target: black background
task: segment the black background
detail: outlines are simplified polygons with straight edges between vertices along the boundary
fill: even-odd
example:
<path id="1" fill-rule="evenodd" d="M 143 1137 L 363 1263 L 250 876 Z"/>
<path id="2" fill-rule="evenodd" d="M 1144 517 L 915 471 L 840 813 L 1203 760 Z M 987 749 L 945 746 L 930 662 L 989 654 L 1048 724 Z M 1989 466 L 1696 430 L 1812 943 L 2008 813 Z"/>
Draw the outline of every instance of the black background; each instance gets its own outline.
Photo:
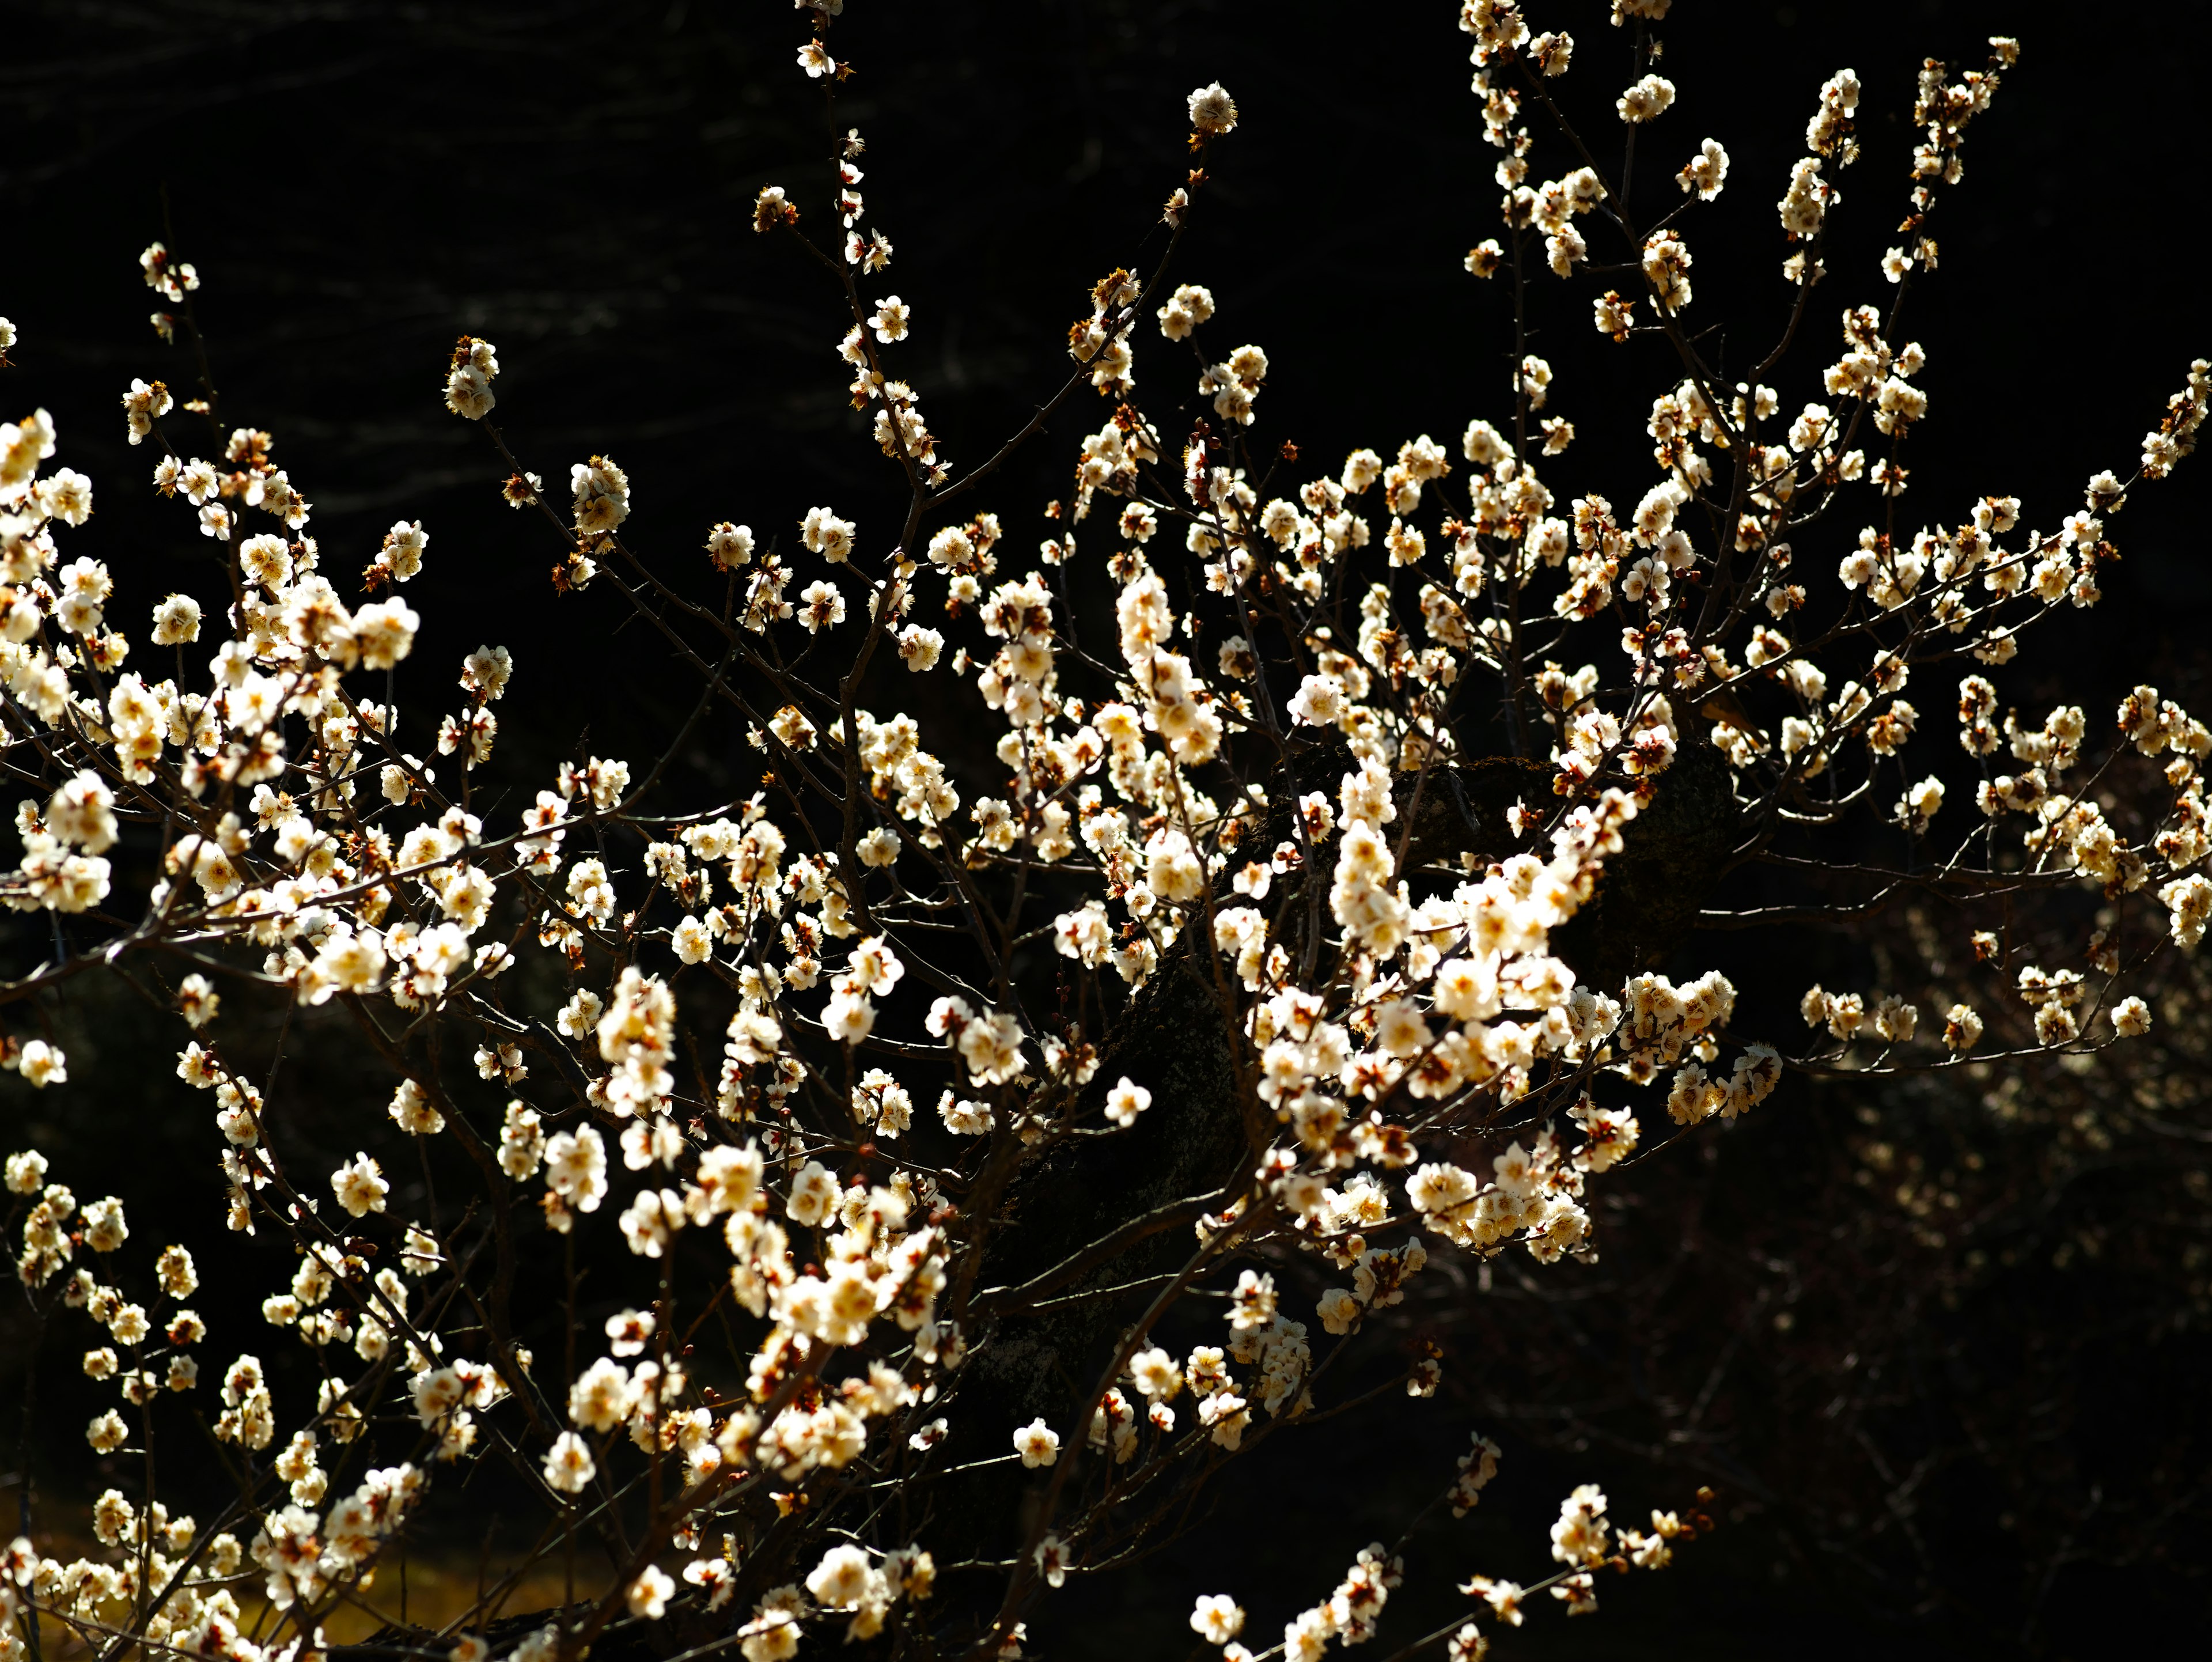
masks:
<path id="1" fill-rule="evenodd" d="M 748 225 L 753 193 L 782 182 L 828 237 L 821 90 L 792 64 L 805 22 L 780 5 L 72 3 L 21 7 L 4 196 L 15 245 L 4 302 L 25 336 L 12 396 L 53 409 L 68 462 L 100 481 L 102 516 L 82 539 L 124 569 L 207 557 L 184 513 L 147 513 L 151 452 L 125 452 L 113 399 L 133 374 L 188 383 L 191 366 L 151 338 L 135 257 L 168 218 L 179 256 L 196 262 L 225 422 L 271 429 L 336 570 L 363 564 L 394 518 L 424 522 L 434 575 L 477 604 L 433 614 L 429 657 L 507 637 L 562 736 L 599 711 L 606 687 L 564 673 L 600 626 L 595 608 L 550 604 L 550 544 L 496 503 L 497 460 L 437 399 L 447 349 L 465 331 L 501 347 L 500 416 L 525 463 L 552 479 L 599 450 L 633 474 L 635 540 L 676 568 L 723 517 L 789 535 L 806 506 L 827 502 L 887 540 L 896 483 L 842 398 L 842 305 L 823 273 Z M 1257 437 L 1294 439 L 1321 461 L 1508 412 L 1508 295 L 1460 270 L 1465 248 L 1495 230 L 1495 187 L 1450 8 L 1073 2 L 1026 6 L 855 4 L 836 40 L 856 65 L 836 119 L 864 131 L 870 214 L 899 253 L 867 292 L 899 292 L 916 308 L 915 336 L 897 356 L 957 466 L 980 459 L 1060 381 L 1063 331 L 1104 270 L 1158 258 L 1158 205 L 1184 167 L 1182 94 L 1218 77 L 1242 102 L 1176 274 L 1212 286 L 1222 307 L 1208 344 L 1259 342 L 1274 363 Z M 1709 131 L 1731 148 L 1729 191 L 1688 221 L 1702 324 L 1728 320 L 1723 366 L 1733 374 L 1774 338 L 1787 305 L 1772 209 L 1821 77 L 1848 63 L 1864 80 L 1863 159 L 1842 178 L 1823 304 L 1781 390 L 1786 405 L 1808 396 L 1844 306 L 1888 298 L 1873 265 L 1903 211 L 1912 77 L 1923 54 L 1978 65 L 1994 28 L 2024 35 L 2024 61 L 1967 141 L 1967 177 L 1933 222 L 1944 264 L 1912 296 L 1905 332 L 1929 344 L 1931 406 L 1909 507 L 1948 520 L 1986 491 L 2021 494 L 2031 525 L 2057 520 L 2096 466 L 2120 468 L 2197 350 L 2203 198 L 2195 83 L 2206 28 L 2197 8 L 2151 8 L 2106 62 L 2084 52 L 2078 14 L 2039 32 L 2033 7 L 1898 4 L 1679 6 L 1663 30 L 1680 100 L 1646 135 L 1638 212 L 1679 199 L 1668 174 Z M 1646 481 L 1641 426 L 1662 344 L 1601 352 L 1582 299 L 1540 285 L 1537 348 L 1561 373 L 1553 404 L 1583 434 L 1552 476 L 1633 500 Z M 2207 586 L 2183 485 L 2145 492 L 2115 533 L 2128 558 L 2084 648 L 2192 648 Z M 1019 556 L 1048 527 L 1033 516 L 1065 486 L 1075 437 L 1105 413 L 1088 394 L 977 503 L 1001 512 Z M 1587 5 L 1559 10 L 1582 46 L 1566 90 L 1600 143 L 1618 143 L 1609 96 L 1626 74 L 1626 39 Z M 1183 357 L 1141 347 L 1138 376 L 1185 378 Z M 1540 131 L 1538 178 L 1567 162 Z"/>

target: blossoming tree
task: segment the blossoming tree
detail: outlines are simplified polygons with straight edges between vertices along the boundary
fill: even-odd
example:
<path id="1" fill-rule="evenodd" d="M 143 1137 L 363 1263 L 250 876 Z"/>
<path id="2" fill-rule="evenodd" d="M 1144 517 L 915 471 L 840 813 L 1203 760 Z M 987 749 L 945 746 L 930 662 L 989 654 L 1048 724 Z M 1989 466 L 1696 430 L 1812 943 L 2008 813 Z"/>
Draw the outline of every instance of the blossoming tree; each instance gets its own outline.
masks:
<path id="1" fill-rule="evenodd" d="M 2197 945 L 2212 905 L 2201 770 L 2212 732 L 2148 686 L 2027 722 L 2001 710 L 2007 668 L 2070 609 L 2096 604 L 2112 520 L 2192 448 L 2212 368 L 2196 364 L 2125 469 L 2027 504 L 1990 496 L 1945 521 L 1902 517 L 1925 353 L 1899 308 L 1937 259 L 1931 221 L 2017 48 L 1997 39 L 1984 68 L 1921 76 L 1903 239 L 1875 272 L 1831 276 L 1822 260 L 1836 179 L 1855 159 L 1859 82 L 1848 69 L 1814 92 L 1804 155 L 1778 186 L 1788 326 L 1743 380 L 1723 379 L 1692 320 L 1700 209 L 1729 186 L 1718 140 L 1666 139 L 1668 0 L 1613 0 L 1631 83 L 1596 106 L 1611 135 L 1577 124 L 1571 40 L 1504 0 L 1467 0 L 1479 114 L 1498 152 L 1503 225 L 1468 255 L 1473 278 L 1511 286 L 1510 385 L 1452 443 L 1356 450 L 1340 466 L 1261 441 L 1277 362 L 1181 278 L 1182 228 L 1202 209 L 1236 102 L 1218 84 L 1189 97 L 1192 161 L 1148 271 L 1110 271 L 1068 334 L 1075 362 L 1015 433 L 956 460 L 899 356 L 925 326 L 885 278 L 895 249 L 865 202 L 858 131 L 839 131 L 836 0 L 805 5 L 799 56 L 830 113 L 824 175 L 761 192 L 753 227 L 827 282 L 850 315 L 836 350 L 900 484 L 896 523 L 773 498 L 672 551 L 631 534 L 632 484 L 605 455 L 551 489 L 502 436 L 490 343 L 464 338 L 445 399 L 482 433 L 487 487 L 536 521 L 563 605 L 603 607 L 664 642 L 695 700 L 653 754 L 575 754 L 550 779 L 501 774 L 501 708 L 527 712 L 530 660 L 487 643 L 459 666 L 457 690 L 412 654 L 436 581 L 418 524 L 397 524 L 357 580 L 314 535 L 302 492 L 252 427 L 139 379 L 122 397 L 132 443 L 149 447 L 155 484 L 222 556 L 227 584 L 204 594 L 131 594 L 133 574 L 70 556 L 94 490 L 41 411 L 0 429 L 1 673 L 21 862 L 0 883 L 18 911 L 68 915 L 96 942 L 6 967 L 10 1089 L 68 1092 L 43 1002 L 80 976 L 136 977 L 177 1023 L 227 1213 L 268 1276 L 256 1333 L 210 1330 L 191 1244 L 133 1237 L 125 1198 L 27 1148 L 9 1157 L 24 1292 L 117 1395 L 85 1431 L 111 1487 L 82 1558 L 22 1539 L 0 1579 L 8 1654 L 73 1633 L 106 1655 L 310 1656 L 410 1524 L 489 1463 L 542 1519 L 539 1555 L 568 1565 L 569 1598 L 551 1610 L 502 1615 L 502 1590 L 440 1630 L 393 1625 L 409 1653 L 574 1658 L 633 1630 L 673 1634 L 687 1656 L 865 1641 L 916 1655 L 1014 1656 L 1068 1576 L 1102 1575 L 1180 1526 L 1194 1489 L 1223 1466 L 1360 1399 L 1343 1382 L 1431 1255 L 1522 1252 L 1573 1275 L 1600 1247 L 1588 1201 L 1655 1147 L 1755 1111 L 1790 1069 L 1911 1070 L 2090 1051 L 2151 1020 L 2130 981 L 2173 945 Z M 1869 987 L 1801 990 L 1806 1031 L 1741 1032 L 1736 989 L 1717 970 L 1675 979 L 1695 928 L 1847 923 L 1906 891 L 1968 917 L 1986 994 L 1923 1013 Z M 1641 394 L 1652 442 L 1638 478 L 1582 478 L 1528 331 L 1560 303 L 1615 342 L 1662 343 L 1669 368 Z M 281 1083 L 258 1084 L 223 1005 L 282 1004 L 280 1042 L 347 1029 L 381 1068 L 387 1105 L 333 1170 L 294 1147 Z M 1656 1566 L 1707 1525 L 1686 1503 L 1617 1526 L 1596 1486 L 1569 1495 L 1543 1587 L 1571 1613 L 1595 1608 L 1595 1572 Z M 1376 1543 L 1261 1652 L 1306 1661 L 1375 1633 L 1402 1567 Z M 1002 463 L 1053 423 L 1091 428 L 1033 552 L 988 507 Z M 1468 1659 L 1537 1591 L 1468 1567 L 1450 1625 L 1406 1639 Z M 186 1501 L 156 1489 L 157 1427 L 197 1420 L 230 1463 L 235 1493 Z M 156 329 L 198 364 L 198 273 L 157 243 L 143 257 Z M 758 788 L 710 790 L 685 759 L 700 723 L 737 723 L 757 755 Z M 1231 1659 L 1252 1657 L 1233 1592 L 1201 1598 L 1188 1626 Z M 1433 1497 L 1475 1505 L 1498 1449 L 1477 1430 Z M 2100 894 L 2110 918 L 2084 951 L 2042 920 L 2044 903 Z M 994 770 L 963 774 L 951 709 L 979 694 Z M 580 1265 L 620 1288 L 603 1343 L 576 1322 Z M 1954 685 L 1961 761 L 1907 697 Z M 319 1382 L 296 1397 L 257 1353 L 305 1347 Z M 1419 1356 L 1385 1390 L 1435 1391 L 1440 1364 Z M 435 714 L 402 713 L 398 688 L 446 685 Z M 1750 895 L 1747 874 L 1803 884 L 1787 904 Z M 1639 144 L 1683 165 L 1631 186 Z"/>

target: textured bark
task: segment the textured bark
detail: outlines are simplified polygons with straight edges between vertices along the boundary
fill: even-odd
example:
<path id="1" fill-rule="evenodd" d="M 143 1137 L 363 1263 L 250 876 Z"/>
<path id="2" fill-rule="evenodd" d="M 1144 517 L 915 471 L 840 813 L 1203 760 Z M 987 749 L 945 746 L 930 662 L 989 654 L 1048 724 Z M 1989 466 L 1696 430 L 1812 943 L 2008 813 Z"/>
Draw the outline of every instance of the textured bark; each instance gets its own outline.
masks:
<path id="1" fill-rule="evenodd" d="M 454 1637 L 441 1638 L 435 1629 L 391 1622 L 356 1643 L 329 1647 L 325 1653 L 334 1662 L 380 1662 L 441 1654 L 451 1648 Z M 634 1625 L 611 1632 L 592 1646 L 591 1654 L 599 1662 L 653 1662 L 680 1648 L 678 1622 L 665 1621 L 659 1623 Z M 590 1600 L 501 1617 L 487 1623 L 480 1631 L 494 1656 L 504 1657 L 530 1635 L 550 1623 L 563 1620 L 582 1622 L 594 1609 Z"/>
<path id="2" fill-rule="evenodd" d="M 1124 1075 L 1152 1092 L 1152 1105 L 1127 1132 L 1060 1146 L 1021 1174 L 1008 1197 L 981 1284 L 1014 1287 L 1045 1274 L 1154 1207 L 1212 1193 L 1237 1173 L 1250 1149 L 1231 1047 L 1236 1041 L 1209 974 L 1194 954 L 1177 947 L 1132 999 L 1103 1050 L 1101 1067 L 1081 1099 L 1084 1119 L 1095 1124 L 1106 1094 Z M 1142 1289 L 1033 1314 L 1004 1316 L 991 1325 L 963 1373 L 948 1465 L 1006 1454 L 1012 1429 L 1040 1416 L 1063 1430 L 1069 1407 L 1090 1387 L 1107 1347 L 1152 1296 Z M 1018 1545 L 1026 1519 L 1023 1495 L 1042 1474 L 1005 1464 L 928 1485 L 939 1556 L 1002 1555 Z M 1044 1296 L 1062 1300 L 1173 1272 L 1194 1250 L 1191 1222 L 1162 1229 Z"/>
<path id="3" fill-rule="evenodd" d="M 1553 949 L 1588 987 L 1616 995 L 1627 977 L 1659 968 L 1687 939 L 1738 841 L 1739 819 L 1727 762 L 1711 744 L 1699 740 L 1684 744 L 1673 767 L 1661 779 L 1653 801 L 1624 829 L 1621 850 L 1609 859 L 1593 898 L 1553 938 Z"/>

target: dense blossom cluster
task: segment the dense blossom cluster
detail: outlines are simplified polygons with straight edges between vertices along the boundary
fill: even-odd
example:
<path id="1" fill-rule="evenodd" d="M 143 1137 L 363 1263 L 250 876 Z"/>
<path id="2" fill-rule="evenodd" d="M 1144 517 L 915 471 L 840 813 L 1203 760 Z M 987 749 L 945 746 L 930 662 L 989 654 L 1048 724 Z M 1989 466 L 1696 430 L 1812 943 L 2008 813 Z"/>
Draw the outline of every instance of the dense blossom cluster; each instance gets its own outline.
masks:
<path id="1" fill-rule="evenodd" d="M 1985 70 L 1921 78 L 1906 241 L 1875 277 L 1893 307 L 1843 307 L 1833 360 L 1788 391 L 1779 348 L 1747 382 L 1717 379 L 1688 323 L 1697 205 L 1730 183 L 1726 149 L 1711 137 L 1686 150 L 1664 227 L 1640 227 L 1559 106 L 1575 43 L 1505 0 L 1467 0 L 1475 93 L 1497 164 L 1504 232 L 1468 256 L 1485 277 L 1509 272 L 1540 304 L 1543 278 L 1598 264 L 1636 291 L 1590 301 L 1615 341 L 1662 338 L 1678 366 L 1650 395 L 1652 473 L 1609 488 L 1569 484 L 1572 436 L 1548 362 L 1526 354 L 1454 444 L 1420 435 L 1295 475 L 1251 442 L 1280 365 L 1217 339 L 1213 295 L 1166 276 L 1204 167 L 1168 202 L 1169 257 L 1149 276 L 1117 268 L 1069 329 L 1074 367 L 1047 410 L 1104 402 L 1031 564 L 994 514 L 953 506 L 992 465 L 961 478 L 892 355 L 927 323 L 878 280 L 892 262 L 849 131 L 836 145 L 829 207 L 772 186 L 754 224 L 804 247 L 841 292 L 849 393 L 911 496 L 904 523 L 866 524 L 824 505 L 762 503 L 797 533 L 780 539 L 725 521 L 706 533 L 716 605 L 629 541 L 633 481 L 601 455 L 573 463 L 566 498 L 510 454 L 492 422 L 500 360 L 485 341 L 453 350 L 443 397 L 482 425 L 509 500 L 546 521 L 562 592 L 616 589 L 743 727 L 773 786 L 738 801 L 686 800 L 665 758 L 580 756 L 493 809 L 470 787 L 499 755 L 500 712 L 527 657 L 489 643 L 468 654 L 434 721 L 396 705 L 422 618 L 400 591 L 434 575 L 421 524 L 397 522 L 353 585 L 328 565 L 269 433 L 224 429 L 204 399 L 218 461 L 193 454 L 161 381 L 122 397 L 127 437 L 159 453 L 153 481 L 228 556 L 228 597 L 133 594 L 70 537 L 94 511 L 44 411 L 0 428 L 0 680 L 13 743 L 41 779 L 0 898 L 17 910 L 130 918 L 98 955 L 112 963 L 158 943 L 194 967 L 164 985 L 185 1027 L 177 1073 L 209 1099 L 227 1224 L 285 1247 L 261 1337 L 221 1351 L 188 1304 L 191 1255 L 169 1245 L 143 1265 L 120 1199 L 81 1202 L 39 1154 L 9 1160 L 22 1282 L 88 1329 L 85 1371 L 119 1393 L 86 1432 L 94 1450 L 127 1446 L 173 1394 L 260 1476 L 203 1533 L 152 1496 L 109 1490 L 94 1514 L 106 1558 L 65 1564 L 19 1543 L 0 1604 L 149 1643 L 256 1662 L 320 1643 L 441 1468 L 515 1450 L 549 1511 L 573 1532 L 650 1476 L 651 1513 L 602 1598 L 554 1619 L 514 1653 L 572 1658 L 613 1622 L 729 1607 L 746 1662 L 791 1657 L 805 1643 L 932 1629 L 941 1549 L 851 1497 L 933 1475 L 995 1325 L 1053 1288 L 994 1288 L 985 1273 L 995 1211 L 1022 1173 L 1053 1153 L 1195 1111 L 1129 1075 L 1115 1020 L 1156 983 L 1194 975 L 1231 1035 L 1249 1148 L 1190 1225 L 1189 1257 L 1059 1420 L 987 1428 L 993 1454 L 1041 1486 L 1012 1562 L 958 1567 L 1004 1584 L 970 1627 L 938 1635 L 966 1654 L 1012 1656 L 1040 1598 L 1159 1521 L 1176 1484 L 1255 1446 L 1328 1397 L 1324 1375 L 1433 1251 L 1589 1259 L 1600 1246 L 1589 1188 L 1655 1140 L 1757 1108 L 1790 1066 L 1932 1066 L 2013 1045 L 2082 1050 L 2144 1031 L 2152 1015 L 2122 992 L 2157 944 L 2212 924 L 2203 771 L 2212 732 L 2153 688 L 2126 695 L 2114 724 L 2075 706 L 2021 718 L 1991 679 L 2051 618 L 2099 601 L 2112 521 L 2194 446 L 2212 383 L 2196 362 L 2126 478 L 2101 472 L 2040 532 L 2007 495 L 1915 528 L 1900 519 L 1908 438 L 1929 412 L 1917 342 L 1893 339 L 1893 295 L 1936 258 L 1924 226 L 2014 53 L 2002 40 Z M 1741 832 L 1729 860 L 1842 825 L 1855 810 L 1911 838 L 1936 879 L 1851 866 L 1869 887 L 1953 880 L 2020 898 L 2087 885 L 2112 917 L 2078 968 L 2008 910 L 1974 937 L 1990 1004 L 1924 1020 L 1906 995 L 1807 991 L 1813 1046 L 1735 1027 L 1738 990 L 1723 975 L 1588 984 L 1570 936 L 1607 872 L 1693 753 L 1713 765 Z M 283 1086 L 263 1090 L 227 1043 L 224 1000 L 280 997 L 356 1024 L 391 1073 L 386 1113 L 331 1170 L 288 1158 Z M 476 1292 L 542 1227 L 637 1301 L 564 1378 Z M 1856 157 L 1849 70 L 1823 86 L 1778 208 L 1808 340 L 1838 312 L 1814 301 L 1836 177 Z M 1618 1527 L 1586 1484 L 1563 1507 L 1547 1587 L 1571 1614 L 1595 1608 L 1594 1571 L 1662 1565 L 1696 1522 Z M 1424 808 L 1453 801 L 1482 751 L 1479 685 L 1530 764 L 1505 830 L 1438 851 Z M 1403 1565 L 1382 1543 L 1297 1616 L 1279 1653 L 1303 1662 L 1371 1637 Z M 879 710 L 906 674 L 962 677 L 989 714 L 999 772 L 975 778 L 928 746 L 958 751 L 915 715 Z M 1605 103 L 1644 143 L 1663 143 L 1675 89 L 1656 71 L 1665 0 L 1615 0 L 1638 72 Z M 493 1221 L 443 1224 L 414 1202 L 416 1148 L 455 1147 L 479 1172 Z M 333 1501 L 324 1453 L 398 1412 L 415 1441 Z M 2116 747 L 2161 771 L 2163 819 L 2123 825 L 2095 793 Z M 1956 679 L 1960 744 L 1978 780 L 1948 791 L 1915 704 Z M 684 1342 L 703 1264 L 744 1336 L 718 1373 Z M 157 243 L 144 261 L 163 335 L 190 329 L 197 274 Z M 315 1354 L 313 1401 L 285 1401 L 243 1352 L 296 1340 Z M 1188 400 L 1140 404 L 1136 358 L 1151 329 L 1194 362 L 1158 379 Z M 1112 630 L 1071 629 L 1067 568 L 1109 573 Z M 7 1039 L 3 1060 L 27 1087 L 68 1080 L 46 1035 Z M 1225 1658 L 1249 1657 L 1232 1596 L 1202 1598 L 1189 1618 Z M 833 3 L 809 15 L 799 67 L 827 88 L 852 66 L 830 55 Z M 1197 155 L 1239 124 L 1218 85 L 1188 107 Z M 1522 1621 L 1536 1588 L 1477 1576 L 1483 1622 Z M 771 639 L 837 642 L 834 684 L 808 681 Z M 1498 1451 L 1480 1438 L 1445 1493 L 1472 1507 Z M 136 667 L 121 616 L 178 653 L 178 674 Z M 686 1012 L 716 1012 L 719 1071 L 692 1065 Z M 550 1003 L 509 971 L 540 954 L 563 988 Z M 83 956 L 9 983 L 19 1001 L 76 971 Z M 1576 165 L 1542 177 L 1533 113 Z M 240 1587 L 282 1616 L 250 1639 Z M 131 892 L 113 862 L 119 844 L 149 856 Z M 1479 1657 L 1477 1622 L 1431 1641 Z M 1410 1366 L 1411 1396 L 1433 1393 L 1433 1356 Z"/>

